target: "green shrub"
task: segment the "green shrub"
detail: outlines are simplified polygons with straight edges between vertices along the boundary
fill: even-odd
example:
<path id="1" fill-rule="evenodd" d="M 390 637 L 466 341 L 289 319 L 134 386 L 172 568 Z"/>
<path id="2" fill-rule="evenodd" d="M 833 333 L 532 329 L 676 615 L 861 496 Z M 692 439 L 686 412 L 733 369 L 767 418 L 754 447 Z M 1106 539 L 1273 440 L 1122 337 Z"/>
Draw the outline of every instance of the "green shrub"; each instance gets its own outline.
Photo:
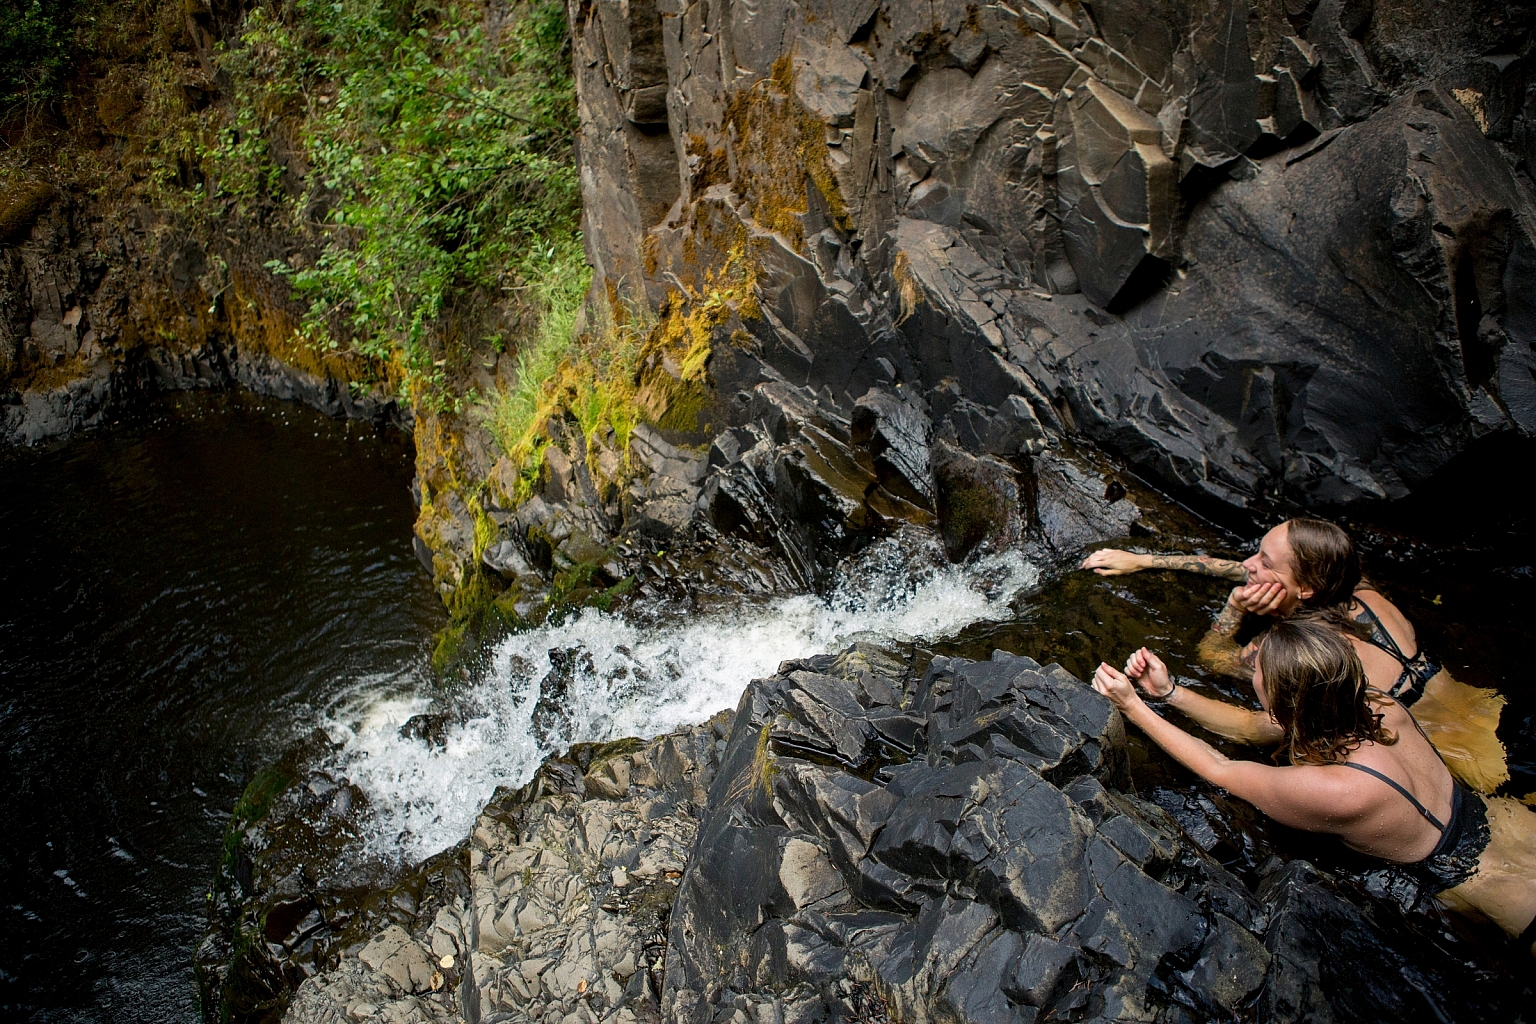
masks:
<path id="1" fill-rule="evenodd" d="M 55 94 L 67 63 L 75 10 L 74 0 L 8 0 L 0 9 L 0 113 L 7 112 L 20 103 L 37 103 Z"/>
<path id="2" fill-rule="evenodd" d="M 305 334 L 321 349 L 349 348 L 390 366 L 406 396 L 436 411 L 459 410 L 466 397 L 454 392 L 435 331 L 456 301 L 528 296 L 536 314 L 569 315 L 562 303 L 579 262 L 580 193 L 573 158 L 576 117 L 564 7 L 558 0 L 523 0 L 499 29 L 489 30 L 483 7 L 467 0 L 433 3 L 422 0 L 295 0 L 251 12 L 240 48 L 220 57 L 241 95 L 213 159 L 220 193 L 241 202 L 276 192 L 279 176 L 267 164 L 267 133 L 281 112 L 302 104 L 304 149 L 311 168 L 303 194 L 291 201 L 299 217 L 320 213 L 321 251 L 312 263 L 274 261 L 268 265 L 308 301 Z"/>

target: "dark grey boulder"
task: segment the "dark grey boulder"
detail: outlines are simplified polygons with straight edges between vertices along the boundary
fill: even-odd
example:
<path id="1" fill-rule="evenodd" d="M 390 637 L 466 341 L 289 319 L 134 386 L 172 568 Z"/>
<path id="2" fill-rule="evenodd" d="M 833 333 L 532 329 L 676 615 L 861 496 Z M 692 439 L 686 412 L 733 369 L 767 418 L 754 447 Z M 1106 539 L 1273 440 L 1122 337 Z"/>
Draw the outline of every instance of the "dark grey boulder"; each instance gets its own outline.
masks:
<path id="1" fill-rule="evenodd" d="M 1128 536 L 1142 513 L 1126 495 L 1124 487 L 1093 472 L 1084 464 L 1048 451 L 1032 459 L 1035 494 L 1034 507 L 1038 534 L 1049 550 L 1058 555 L 1069 555 L 1104 537 Z"/>
<path id="2" fill-rule="evenodd" d="M 1478 1019 L 1495 1004 L 1469 992 L 1477 977 L 1422 943 L 1424 931 L 1302 861 L 1271 872 L 1257 894 L 1203 852 L 1165 810 L 1134 795 L 1121 718 L 1105 700 L 1062 668 L 998 652 L 987 663 L 938 658 L 918 677 L 905 656 L 862 644 L 841 653 L 785 663 L 773 678 L 755 681 L 741 699 L 671 916 L 662 1017 L 694 1024 L 772 1013 L 807 1024 L 846 1019 L 1005 1021 L 1085 1020 L 1132 1021 Z"/>

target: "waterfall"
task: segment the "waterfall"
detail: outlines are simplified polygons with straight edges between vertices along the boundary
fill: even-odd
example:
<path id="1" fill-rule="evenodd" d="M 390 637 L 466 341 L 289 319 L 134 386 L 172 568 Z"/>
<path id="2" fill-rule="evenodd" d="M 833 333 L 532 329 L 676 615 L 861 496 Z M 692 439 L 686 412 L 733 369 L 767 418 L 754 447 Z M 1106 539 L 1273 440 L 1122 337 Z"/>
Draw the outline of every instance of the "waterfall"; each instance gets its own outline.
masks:
<path id="1" fill-rule="evenodd" d="M 333 739 L 341 743 L 337 769 L 367 794 L 372 809 L 365 821 L 373 854 L 415 861 L 461 841 L 497 787 L 525 784 L 545 757 L 576 742 L 656 735 L 734 707 L 750 680 L 771 675 L 782 661 L 826 651 L 856 640 L 917 640 L 938 638 L 978 621 L 1006 618 L 1013 598 L 1038 582 L 1038 570 L 1016 551 L 990 555 L 964 565 L 949 565 L 931 542 L 917 551 L 893 538 L 877 543 L 845 567 L 831 596 L 797 595 L 741 604 L 705 614 L 656 614 L 646 623 L 588 607 L 562 621 L 505 637 L 492 652 L 489 670 L 458 699 L 458 713 L 436 743 L 401 735 L 401 724 L 430 707 L 426 683 L 402 692 L 398 683 L 367 686 L 332 711 L 327 722 Z M 564 692 L 550 695 L 536 718 L 542 683 L 558 665 Z"/>

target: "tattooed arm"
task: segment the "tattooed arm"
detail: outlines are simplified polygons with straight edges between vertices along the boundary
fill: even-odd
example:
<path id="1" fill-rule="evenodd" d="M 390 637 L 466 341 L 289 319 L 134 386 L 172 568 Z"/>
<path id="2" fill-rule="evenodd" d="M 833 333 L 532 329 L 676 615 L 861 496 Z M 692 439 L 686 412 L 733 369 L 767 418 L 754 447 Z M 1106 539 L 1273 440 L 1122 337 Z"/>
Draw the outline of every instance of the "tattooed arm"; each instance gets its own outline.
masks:
<path id="1" fill-rule="evenodd" d="M 1215 672 L 1243 679 L 1251 679 L 1256 653 L 1256 643 L 1240 649 L 1235 638 L 1245 613 L 1267 616 L 1276 615 L 1286 595 L 1284 584 L 1273 581 L 1268 583 L 1253 583 L 1234 588 L 1211 628 L 1198 645 L 1198 658 Z"/>
<path id="2" fill-rule="evenodd" d="M 1245 611 L 1229 598 L 1209 630 L 1198 644 L 1197 653 L 1200 661 L 1217 673 L 1242 679 L 1252 678 L 1252 666 L 1244 663 L 1245 652 L 1235 641 Z"/>
<path id="3" fill-rule="evenodd" d="M 1146 569 L 1172 569 L 1213 576 L 1239 583 L 1246 582 L 1247 575 L 1240 562 L 1213 557 L 1182 554 L 1139 554 L 1116 549 L 1103 549 L 1091 553 L 1079 567 L 1093 571 L 1102 576 L 1122 575 Z"/>

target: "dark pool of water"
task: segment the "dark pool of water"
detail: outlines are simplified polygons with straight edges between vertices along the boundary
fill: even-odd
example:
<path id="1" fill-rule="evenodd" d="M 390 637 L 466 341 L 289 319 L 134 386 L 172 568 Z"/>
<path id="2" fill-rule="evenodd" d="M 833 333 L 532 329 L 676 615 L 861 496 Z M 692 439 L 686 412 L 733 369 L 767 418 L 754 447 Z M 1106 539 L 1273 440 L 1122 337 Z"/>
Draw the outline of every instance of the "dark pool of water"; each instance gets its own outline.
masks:
<path id="1" fill-rule="evenodd" d="M 328 702 L 365 677 L 415 672 L 444 613 L 410 547 L 412 454 L 407 437 L 331 420 L 302 407 L 239 395 L 203 393 L 166 398 L 132 421 L 46 449 L 0 453 L 0 1019 L 32 1021 L 189 1022 L 199 1020 L 190 958 L 204 927 L 203 901 L 215 869 L 225 819 L 249 775 L 314 723 Z"/>

